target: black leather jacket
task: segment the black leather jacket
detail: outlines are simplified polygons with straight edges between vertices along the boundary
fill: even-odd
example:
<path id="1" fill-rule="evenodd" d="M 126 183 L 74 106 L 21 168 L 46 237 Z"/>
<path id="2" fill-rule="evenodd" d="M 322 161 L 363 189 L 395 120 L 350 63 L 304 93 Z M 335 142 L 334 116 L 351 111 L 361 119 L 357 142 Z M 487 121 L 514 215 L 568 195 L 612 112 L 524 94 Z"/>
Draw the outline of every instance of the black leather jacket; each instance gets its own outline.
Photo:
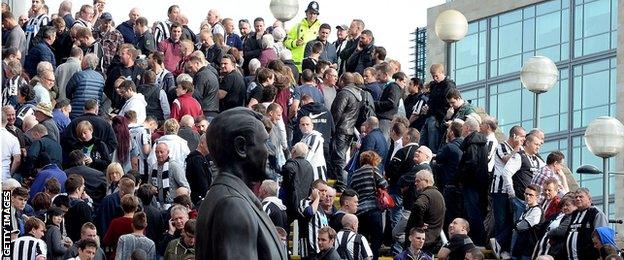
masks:
<path id="1" fill-rule="evenodd" d="M 361 89 L 352 84 L 343 87 L 337 94 L 331 107 L 331 114 L 333 115 L 335 124 L 335 134 L 352 135 L 354 134 L 354 129 L 358 116 L 360 108 L 360 105 L 362 98 L 360 93 Z"/>

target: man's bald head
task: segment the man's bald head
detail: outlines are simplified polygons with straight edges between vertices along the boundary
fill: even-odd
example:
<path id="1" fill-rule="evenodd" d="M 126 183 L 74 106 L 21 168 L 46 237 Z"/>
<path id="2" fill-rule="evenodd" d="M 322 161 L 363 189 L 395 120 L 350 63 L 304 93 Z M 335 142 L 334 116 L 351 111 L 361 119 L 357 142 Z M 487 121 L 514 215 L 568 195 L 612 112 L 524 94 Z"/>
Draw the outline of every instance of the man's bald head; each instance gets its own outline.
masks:
<path id="1" fill-rule="evenodd" d="M 341 223 L 342 221 L 343 228 L 354 229 L 355 226 L 356 228 L 359 222 L 359 221 L 356 215 L 348 213 L 346 213 L 343 217 Z"/>
<path id="2" fill-rule="evenodd" d="M 372 116 L 368 118 L 365 123 L 369 129 L 374 129 L 379 128 L 379 119 L 376 117 Z"/>

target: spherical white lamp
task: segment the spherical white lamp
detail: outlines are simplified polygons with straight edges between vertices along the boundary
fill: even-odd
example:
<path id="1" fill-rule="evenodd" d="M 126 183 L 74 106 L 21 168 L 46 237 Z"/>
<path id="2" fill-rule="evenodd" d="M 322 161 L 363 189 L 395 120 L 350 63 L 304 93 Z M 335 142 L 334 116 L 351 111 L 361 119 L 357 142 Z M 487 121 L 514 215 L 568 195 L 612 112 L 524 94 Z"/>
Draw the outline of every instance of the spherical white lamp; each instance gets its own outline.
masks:
<path id="1" fill-rule="evenodd" d="M 615 156 L 624 149 L 624 125 L 614 117 L 602 116 L 594 120 L 587 126 L 584 137 L 585 142 L 589 150 L 598 157 L 607 158 Z"/>
<path id="2" fill-rule="evenodd" d="M 456 10 L 446 10 L 439 14 L 436 19 L 435 24 L 435 32 L 439 39 L 445 42 L 450 43 L 458 41 L 464 38 L 467 32 L 468 28 L 468 23 L 466 17 L 460 12 Z"/>
<path id="3" fill-rule="evenodd" d="M 298 0 L 271 0 L 270 5 L 270 10 L 274 17 L 278 20 L 285 22 L 291 20 L 297 14 L 299 7 Z"/>
<path id="4" fill-rule="evenodd" d="M 592 121 L 587 127 L 585 132 L 584 139 L 588 149 L 595 155 L 603 158 L 603 211 L 607 217 L 609 215 L 609 165 L 608 161 L 610 157 L 616 156 L 624 147 L 624 125 L 615 118 L 606 116 L 601 116 Z"/>
<path id="5" fill-rule="evenodd" d="M 559 75 L 558 70 L 553 61 L 546 57 L 542 56 L 535 56 L 526 61 L 521 71 L 520 78 L 523 85 L 526 88 L 530 91 L 538 94 L 546 92 L 552 88 L 557 81 Z"/>

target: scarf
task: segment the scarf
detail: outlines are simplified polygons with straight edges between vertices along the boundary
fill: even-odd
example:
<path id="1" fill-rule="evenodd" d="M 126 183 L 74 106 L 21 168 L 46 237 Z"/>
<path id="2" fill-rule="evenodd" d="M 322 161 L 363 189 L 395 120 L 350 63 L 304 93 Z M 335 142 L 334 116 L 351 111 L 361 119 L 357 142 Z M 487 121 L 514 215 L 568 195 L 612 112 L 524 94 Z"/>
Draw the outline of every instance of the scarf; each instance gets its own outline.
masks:
<path id="1" fill-rule="evenodd" d="M 170 203 L 169 198 L 170 187 L 169 172 L 169 158 L 167 158 L 163 165 L 156 165 L 152 170 L 150 177 L 152 185 L 158 188 L 158 201 L 163 204 L 167 204 Z"/>

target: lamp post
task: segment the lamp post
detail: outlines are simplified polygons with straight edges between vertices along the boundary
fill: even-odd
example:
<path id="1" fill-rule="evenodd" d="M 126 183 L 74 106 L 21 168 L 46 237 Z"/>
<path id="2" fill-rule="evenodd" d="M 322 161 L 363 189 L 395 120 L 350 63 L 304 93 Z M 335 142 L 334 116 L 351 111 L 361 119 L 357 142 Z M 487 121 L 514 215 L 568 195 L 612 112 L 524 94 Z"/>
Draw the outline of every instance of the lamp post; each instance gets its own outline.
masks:
<path id="1" fill-rule="evenodd" d="M 269 8 L 271 12 L 275 18 L 283 23 L 290 20 L 295 17 L 299 9 L 299 5 L 297 0 L 271 0 Z"/>
<path id="2" fill-rule="evenodd" d="M 437 16 L 435 23 L 435 32 L 438 38 L 446 43 L 445 45 L 446 51 L 446 60 L 447 74 L 450 74 L 451 69 L 450 66 L 450 44 L 458 41 L 464 38 L 467 33 L 468 27 L 468 23 L 466 17 L 460 12 L 456 10 L 450 10 L 444 11 Z"/>
<path id="3" fill-rule="evenodd" d="M 553 61 L 546 57 L 542 56 L 534 56 L 525 62 L 521 71 L 520 78 L 523 86 L 531 92 L 535 93 L 534 113 L 533 128 L 540 128 L 539 119 L 539 94 L 544 93 L 550 90 L 558 80 L 559 73 L 557 68 Z"/>
<path id="4" fill-rule="evenodd" d="M 609 196 L 609 175 L 608 162 L 609 158 L 617 155 L 621 151 L 624 146 L 624 125 L 615 118 L 606 116 L 600 116 L 589 124 L 585 132 L 584 139 L 588 149 L 596 156 L 603 158 L 603 211 L 608 218 L 609 215 L 608 202 Z"/>

